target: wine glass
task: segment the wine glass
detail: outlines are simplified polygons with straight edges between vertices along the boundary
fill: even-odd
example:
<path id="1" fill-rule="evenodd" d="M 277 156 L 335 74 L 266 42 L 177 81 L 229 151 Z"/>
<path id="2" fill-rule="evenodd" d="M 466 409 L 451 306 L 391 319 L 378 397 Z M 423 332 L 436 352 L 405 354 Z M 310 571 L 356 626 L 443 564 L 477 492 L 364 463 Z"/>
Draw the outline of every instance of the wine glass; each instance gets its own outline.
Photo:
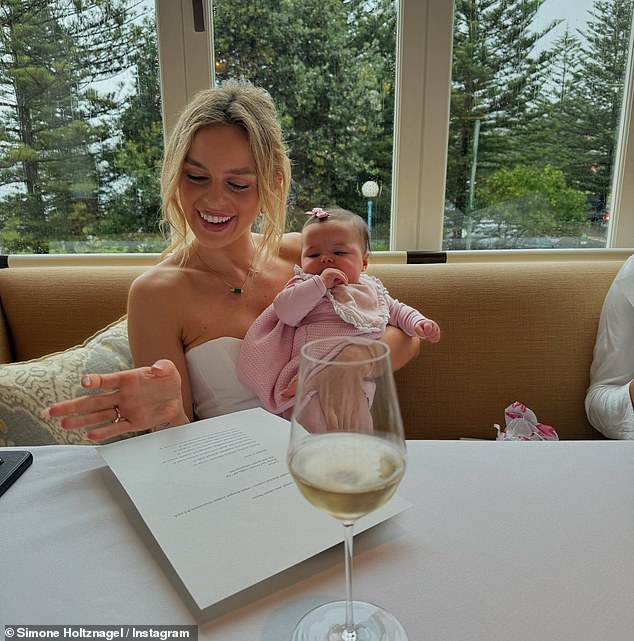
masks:
<path id="1" fill-rule="evenodd" d="M 394 493 L 404 473 L 406 465 L 406 449 L 402 423 L 387 345 L 379 341 L 353 337 L 332 337 L 307 343 L 301 350 L 297 393 L 291 424 L 291 432 L 287 459 L 290 473 L 303 496 L 312 504 L 344 524 L 346 600 L 327 603 L 307 613 L 296 626 L 291 641 L 407 641 L 406 634 L 398 619 L 378 606 L 352 599 L 353 525 L 357 519 L 385 504 Z"/>

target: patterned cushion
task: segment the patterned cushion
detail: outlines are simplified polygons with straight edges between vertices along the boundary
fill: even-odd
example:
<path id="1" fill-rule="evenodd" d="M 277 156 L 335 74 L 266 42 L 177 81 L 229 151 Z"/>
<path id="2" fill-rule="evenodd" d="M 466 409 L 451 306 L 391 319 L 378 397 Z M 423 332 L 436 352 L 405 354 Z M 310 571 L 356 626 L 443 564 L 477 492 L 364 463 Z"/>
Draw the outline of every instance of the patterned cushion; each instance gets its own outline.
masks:
<path id="1" fill-rule="evenodd" d="M 39 416 L 42 409 L 53 403 L 89 393 L 81 387 L 81 376 L 85 373 L 105 373 L 133 367 L 127 336 L 127 319 L 123 317 L 86 340 L 83 344 L 67 350 L 29 361 L 0 365 L 0 446 L 44 445 L 51 444 L 95 444 L 86 438 L 85 431 L 67 432 L 60 428 L 53 419 L 44 419 Z"/>

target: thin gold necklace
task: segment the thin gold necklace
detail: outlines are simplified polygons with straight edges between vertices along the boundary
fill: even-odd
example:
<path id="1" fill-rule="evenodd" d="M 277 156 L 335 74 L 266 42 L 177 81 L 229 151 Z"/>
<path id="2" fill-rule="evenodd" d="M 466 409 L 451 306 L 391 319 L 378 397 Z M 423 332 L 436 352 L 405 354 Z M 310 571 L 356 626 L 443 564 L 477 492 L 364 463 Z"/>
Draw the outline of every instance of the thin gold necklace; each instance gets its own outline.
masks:
<path id="1" fill-rule="evenodd" d="M 195 246 L 191 246 L 198 258 L 208 271 L 209 271 L 215 275 L 230 288 L 228 292 L 235 294 L 243 294 L 245 291 L 245 286 L 249 278 L 257 274 L 257 270 L 253 270 L 253 263 L 255 259 L 255 249 L 253 246 L 254 254 L 249 266 L 246 276 L 240 287 L 238 287 L 227 281 L 222 274 L 210 266 L 202 259 Z"/>

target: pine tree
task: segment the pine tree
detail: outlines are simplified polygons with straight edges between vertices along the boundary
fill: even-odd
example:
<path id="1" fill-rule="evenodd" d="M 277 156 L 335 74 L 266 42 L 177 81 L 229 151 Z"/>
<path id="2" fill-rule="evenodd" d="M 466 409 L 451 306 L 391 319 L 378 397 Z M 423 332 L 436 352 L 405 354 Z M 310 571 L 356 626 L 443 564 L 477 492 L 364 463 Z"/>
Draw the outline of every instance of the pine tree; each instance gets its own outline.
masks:
<path id="1" fill-rule="evenodd" d="M 456 0 L 455 12 L 452 95 L 451 100 L 446 199 L 452 205 L 452 213 L 447 215 L 455 237 L 461 237 L 465 213 L 471 216 L 477 202 L 477 183 L 503 164 L 511 162 L 519 149 L 512 130 L 522 126 L 543 85 L 545 71 L 551 54 L 547 51 L 534 53 L 536 44 L 557 25 L 555 20 L 540 31 L 534 31 L 532 26 L 536 13 L 545 0 Z"/>
<path id="2" fill-rule="evenodd" d="M 52 240 L 82 237 L 93 229 L 100 215 L 98 152 L 109 134 L 103 118 L 117 106 L 111 93 L 98 92 L 96 82 L 116 77 L 130 47 L 128 35 L 131 13 L 126 0 L 93 0 L 89 3 L 78 0 L 5 0 L 0 7 L 0 125 L 1 129 L 0 170 L 1 203 L 0 226 L 4 242 L 3 251 L 48 252 Z"/>
<path id="3" fill-rule="evenodd" d="M 108 158 L 109 180 L 105 191 L 106 213 L 99 224 L 99 235 L 134 242 L 141 251 L 161 251 L 163 244 L 160 239 L 158 226 L 160 203 L 160 168 L 163 152 L 163 133 L 156 34 L 152 20 L 146 19 L 135 28 L 135 40 L 137 47 L 128 58 L 128 64 L 134 78 L 134 90 L 120 107 L 120 112 L 112 122 L 112 130 L 120 133 L 112 154 Z M 146 245 L 148 236 L 156 238 L 152 246 Z"/>
<path id="4" fill-rule="evenodd" d="M 589 21 L 584 35 L 586 40 L 576 78 L 576 88 L 582 108 L 576 113 L 582 134 L 583 160 L 582 166 L 578 167 L 574 177 L 575 183 L 584 185 L 590 199 L 599 207 L 608 205 L 615 159 L 625 74 L 627 64 L 632 16 L 632 0 L 596 0 L 591 13 L 593 20 Z"/>
<path id="5" fill-rule="evenodd" d="M 393 131 L 396 15 L 394 4 L 391 0 L 354 0 L 344 3 L 339 0 L 287 0 L 281 3 L 271 0 L 238 4 L 224 0 L 218 0 L 214 5 L 216 61 L 219 81 L 229 77 L 244 77 L 267 89 L 271 94 L 281 115 L 293 165 L 293 184 L 291 210 L 297 211 L 296 226 L 303 222 L 302 212 L 317 205 L 326 206 L 336 204 L 364 214 L 366 203 L 357 191 L 359 185 L 371 176 L 389 188 L 382 198 L 389 203 Z M 245 30 L 245 23 L 253 27 Z"/>
<path id="6" fill-rule="evenodd" d="M 576 37 L 567 30 L 554 43 L 549 52 L 549 63 L 541 92 L 531 103 L 518 127 L 513 130 L 513 140 L 518 144 L 515 153 L 507 155 L 507 167 L 524 168 L 539 172 L 549 165 L 564 172 L 566 187 L 586 195 L 583 203 L 575 196 L 578 211 L 573 215 L 547 207 L 554 217 L 549 227 L 573 235 L 580 235 L 590 210 L 601 211 L 608 203 L 619 121 L 625 70 L 628 52 L 632 0 L 605 1 L 598 0 L 590 12 L 586 28 Z M 486 200 L 490 203 L 491 185 L 485 184 Z M 508 221 L 514 217 L 512 210 L 516 205 L 509 205 Z M 526 219 L 538 221 L 537 213 Z M 527 234 L 531 225 L 523 224 Z"/>

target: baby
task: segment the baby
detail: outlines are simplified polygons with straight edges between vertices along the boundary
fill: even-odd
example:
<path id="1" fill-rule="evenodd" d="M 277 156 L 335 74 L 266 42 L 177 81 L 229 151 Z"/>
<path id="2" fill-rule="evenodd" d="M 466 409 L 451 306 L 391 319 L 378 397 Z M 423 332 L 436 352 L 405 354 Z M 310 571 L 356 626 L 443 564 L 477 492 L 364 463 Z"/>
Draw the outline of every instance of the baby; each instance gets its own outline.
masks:
<path id="1" fill-rule="evenodd" d="M 354 213 L 339 209 L 327 211 L 316 208 L 311 211 L 302 231 L 301 268 L 295 267 L 296 275 L 289 281 L 274 301 L 256 320 L 245 336 L 238 363 L 238 375 L 243 385 L 257 394 L 264 408 L 289 419 L 295 399 L 287 392 L 296 382 L 301 347 L 309 341 L 334 336 L 361 336 L 380 339 L 387 324 L 395 325 L 410 336 L 416 336 L 434 343 L 440 340 L 439 324 L 414 309 L 391 297 L 379 279 L 363 273 L 367 266 L 369 253 L 369 233 L 365 221 Z"/>

